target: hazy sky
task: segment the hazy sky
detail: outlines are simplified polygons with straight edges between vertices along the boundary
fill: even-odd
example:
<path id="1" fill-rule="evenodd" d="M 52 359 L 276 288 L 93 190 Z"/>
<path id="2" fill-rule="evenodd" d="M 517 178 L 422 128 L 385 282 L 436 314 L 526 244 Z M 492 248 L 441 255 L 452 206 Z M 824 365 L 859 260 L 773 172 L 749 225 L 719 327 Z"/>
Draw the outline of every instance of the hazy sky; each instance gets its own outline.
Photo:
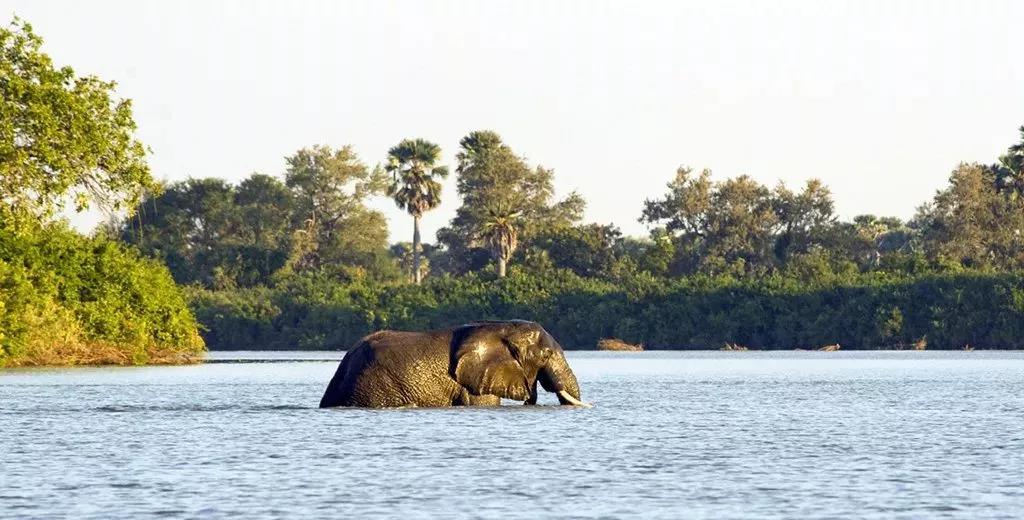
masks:
<path id="1" fill-rule="evenodd" d="M 459 138 L 474 129 L 493 129 L 531 162 L 554 168 L 559 196 L 576 189 L 588 200 L 587 221 L 616 223 L 631 235 L 647 233 L 637 220 L 644 199 L 662 195 L 677 166 L 709 167 L 718 179 L 746 173 L 771 186 L 781 179 L 793 188 L 816 176 L 832 188 L 842 218 L 866 212 L 907 218 L 943 184 L 958 161 L 991 162 L 1018 138 L 1017 128 L 1024 123 L 1024 2 L 865 1 L 845 2 L 524 2 L 81 1 L 1 0 L 0 15 L 18 14 L 32 23 L 56 63 L 118 82 L 120 95 L 133 99 L 141 139 L 152 148 L 151 164 L 157 177 L 172 180 L 213 175 L 237 181 L 254 171 L 282 175 L 285 156 L 308 144 L 351 145 L 370 166 L 384 159 L 388 147 L 409 136 L 439 142 L 452 166 Z M 449 220 L 458 204 L 452 179 L 446 184 L 444 205 L 424 218 L 426 239 Z M 381 198 L 372 204 L 388 214 L 393 239 L 410 240 L 412 220 Z M 79 217 L 75 223 L 86 228 L 94 217 Z"/>

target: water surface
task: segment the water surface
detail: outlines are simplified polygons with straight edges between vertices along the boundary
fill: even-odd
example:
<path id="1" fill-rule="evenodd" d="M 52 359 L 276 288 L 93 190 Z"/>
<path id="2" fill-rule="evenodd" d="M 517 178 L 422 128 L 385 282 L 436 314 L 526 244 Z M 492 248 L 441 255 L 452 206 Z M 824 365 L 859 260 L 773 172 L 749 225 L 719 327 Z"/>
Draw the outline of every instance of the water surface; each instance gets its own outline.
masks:
<path id="1" fill-rule="evenodd" d="M 0 371 L 0 518 L 227 518 L 388 516 L 430 519 L 448 513 L 461 517 L 818 518 L 841 516 L 875 518 L 1018 518 L 1024 515 L 1024 352 L 723 352 L 569 353 L 569 360 L 593 409 L 507 406 L 492 409 L 320 410 L 315 408 L 341 353 L 212 353 L 210 364 L 184 367 L 29 369 Z M 556 405 L 553 395 L 542 395 L 541 404 Z"/>

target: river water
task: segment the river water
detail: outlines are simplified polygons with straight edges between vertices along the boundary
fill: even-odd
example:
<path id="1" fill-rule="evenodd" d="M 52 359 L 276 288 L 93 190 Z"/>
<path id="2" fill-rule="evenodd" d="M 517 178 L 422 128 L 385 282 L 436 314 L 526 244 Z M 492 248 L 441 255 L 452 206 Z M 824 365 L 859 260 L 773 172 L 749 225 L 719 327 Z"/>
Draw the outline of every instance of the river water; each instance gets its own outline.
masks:
<path id="1" fill-rule="evenodd" d="M 315 407 L 341 353 L 213 353 L 213 363 L 184 367 L 29 369 L 0 371 L 0 518 L 192 518 L 435 517 L 782 518 L 1019 518 L 1024 516 L 1024 352 L 725 352 L 569 353 L 569 360 L 593 409 L 508 406 L 488 409 L 320 410 Z M 556 405 L 553 395 L 543 395 L 541 404 Z"/>

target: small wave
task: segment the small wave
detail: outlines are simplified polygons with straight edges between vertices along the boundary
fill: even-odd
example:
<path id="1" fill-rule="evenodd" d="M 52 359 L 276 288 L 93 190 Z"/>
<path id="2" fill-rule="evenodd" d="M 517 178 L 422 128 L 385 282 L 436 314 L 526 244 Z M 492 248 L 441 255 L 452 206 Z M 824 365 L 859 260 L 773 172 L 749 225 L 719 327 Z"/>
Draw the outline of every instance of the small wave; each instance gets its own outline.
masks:
<path id="1" fill-rule="evenodd" d="M 135 482 L 118 483 L 110 483 L 108 487 L 119 489 L 134 489 L 143 488 L 142 484 Z"/>
<path id="2" fill-rule="evenodd" d="M 340 359 L 332 358 L 275 358 L 273 359 L 208 359 L 203 361 L 204 364 L 264 364 L 287 363 L 302 363 L 313 362 L 317 363 L 330 362 L 336 363 Z"/>
<path id="3" fill-rule="evenodd" d="M 106 405 L 93 408 L 70 410 L 74 411 L 91 411 L 113 413 L 158 412 L 218 412 L 233 411 L 252 412 L 308 410 L 317 408 L 313 406 L 283 405 L 248 406 L 234 405 L 196 405 Z"/>
<path id="4" fill-rule="evenodd" d="M 318 406 L 282 405 L 269 405 L 265 406 L 261 406 L 246 408 L 246 410 L 255 411 L 288 411 L 303 410 L 318 409 Z"/>

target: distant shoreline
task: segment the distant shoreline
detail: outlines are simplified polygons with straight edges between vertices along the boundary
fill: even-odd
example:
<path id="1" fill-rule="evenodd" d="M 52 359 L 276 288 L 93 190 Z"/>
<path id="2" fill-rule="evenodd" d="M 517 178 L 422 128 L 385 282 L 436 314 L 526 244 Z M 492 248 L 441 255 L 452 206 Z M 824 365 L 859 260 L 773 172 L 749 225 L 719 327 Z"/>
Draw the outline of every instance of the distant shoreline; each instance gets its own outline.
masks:
<path id="1" fill-rule="evenodd" d="M 205 357 L 196 357 L 186 360 L 169 358 L 140 364 L 122 363 L 73 363 L 33 364 L 29 363 L 0 367 L 0 372 L 12 370 L 76 368 L 99 368 L 122 367 L 126 368 L 190 366 L 209 364 L 262 364 L 285 363 L 336 363 L 345 355 L 346 350 L 329 351 L 315 350 L 217 350 L 207 352 Z M 911 349 L 847 349 L 837 352 L 823 352 L 815 350 L 785 349 L 750 350 L 737 352 L 714 349 L 662 349 L 639 351 L 617 351 L 601 350 L 596 349 L 569 349 L 566 353 L 598 353 L 611 356 L 651 357 L 655 358 L 660 353 L 682 353 L 721 354 L 723 358 L 734 357 L 738 358 L 755 356 L 761 354 L 791 354 L 812 355 L 816 358 L 826 358 L 846 359 L 851 354 L 877 353 L 882 354 L 904 354 L 917 353 L 925 356 L 937 353 L 949 354 L 961 352 L 965 354 L 969 353 L 962 350 L 948 349 L 915 350 Z M 1024 349 L 977 349 L 978 354 L 1024 353 Z M 323 355 L 314 357 L 262 357 L 258 354 L 304 354 L 318 353 Z M 247 357 L 209 358 L 209 354 L 244 353 L 255 355 Z"/>

